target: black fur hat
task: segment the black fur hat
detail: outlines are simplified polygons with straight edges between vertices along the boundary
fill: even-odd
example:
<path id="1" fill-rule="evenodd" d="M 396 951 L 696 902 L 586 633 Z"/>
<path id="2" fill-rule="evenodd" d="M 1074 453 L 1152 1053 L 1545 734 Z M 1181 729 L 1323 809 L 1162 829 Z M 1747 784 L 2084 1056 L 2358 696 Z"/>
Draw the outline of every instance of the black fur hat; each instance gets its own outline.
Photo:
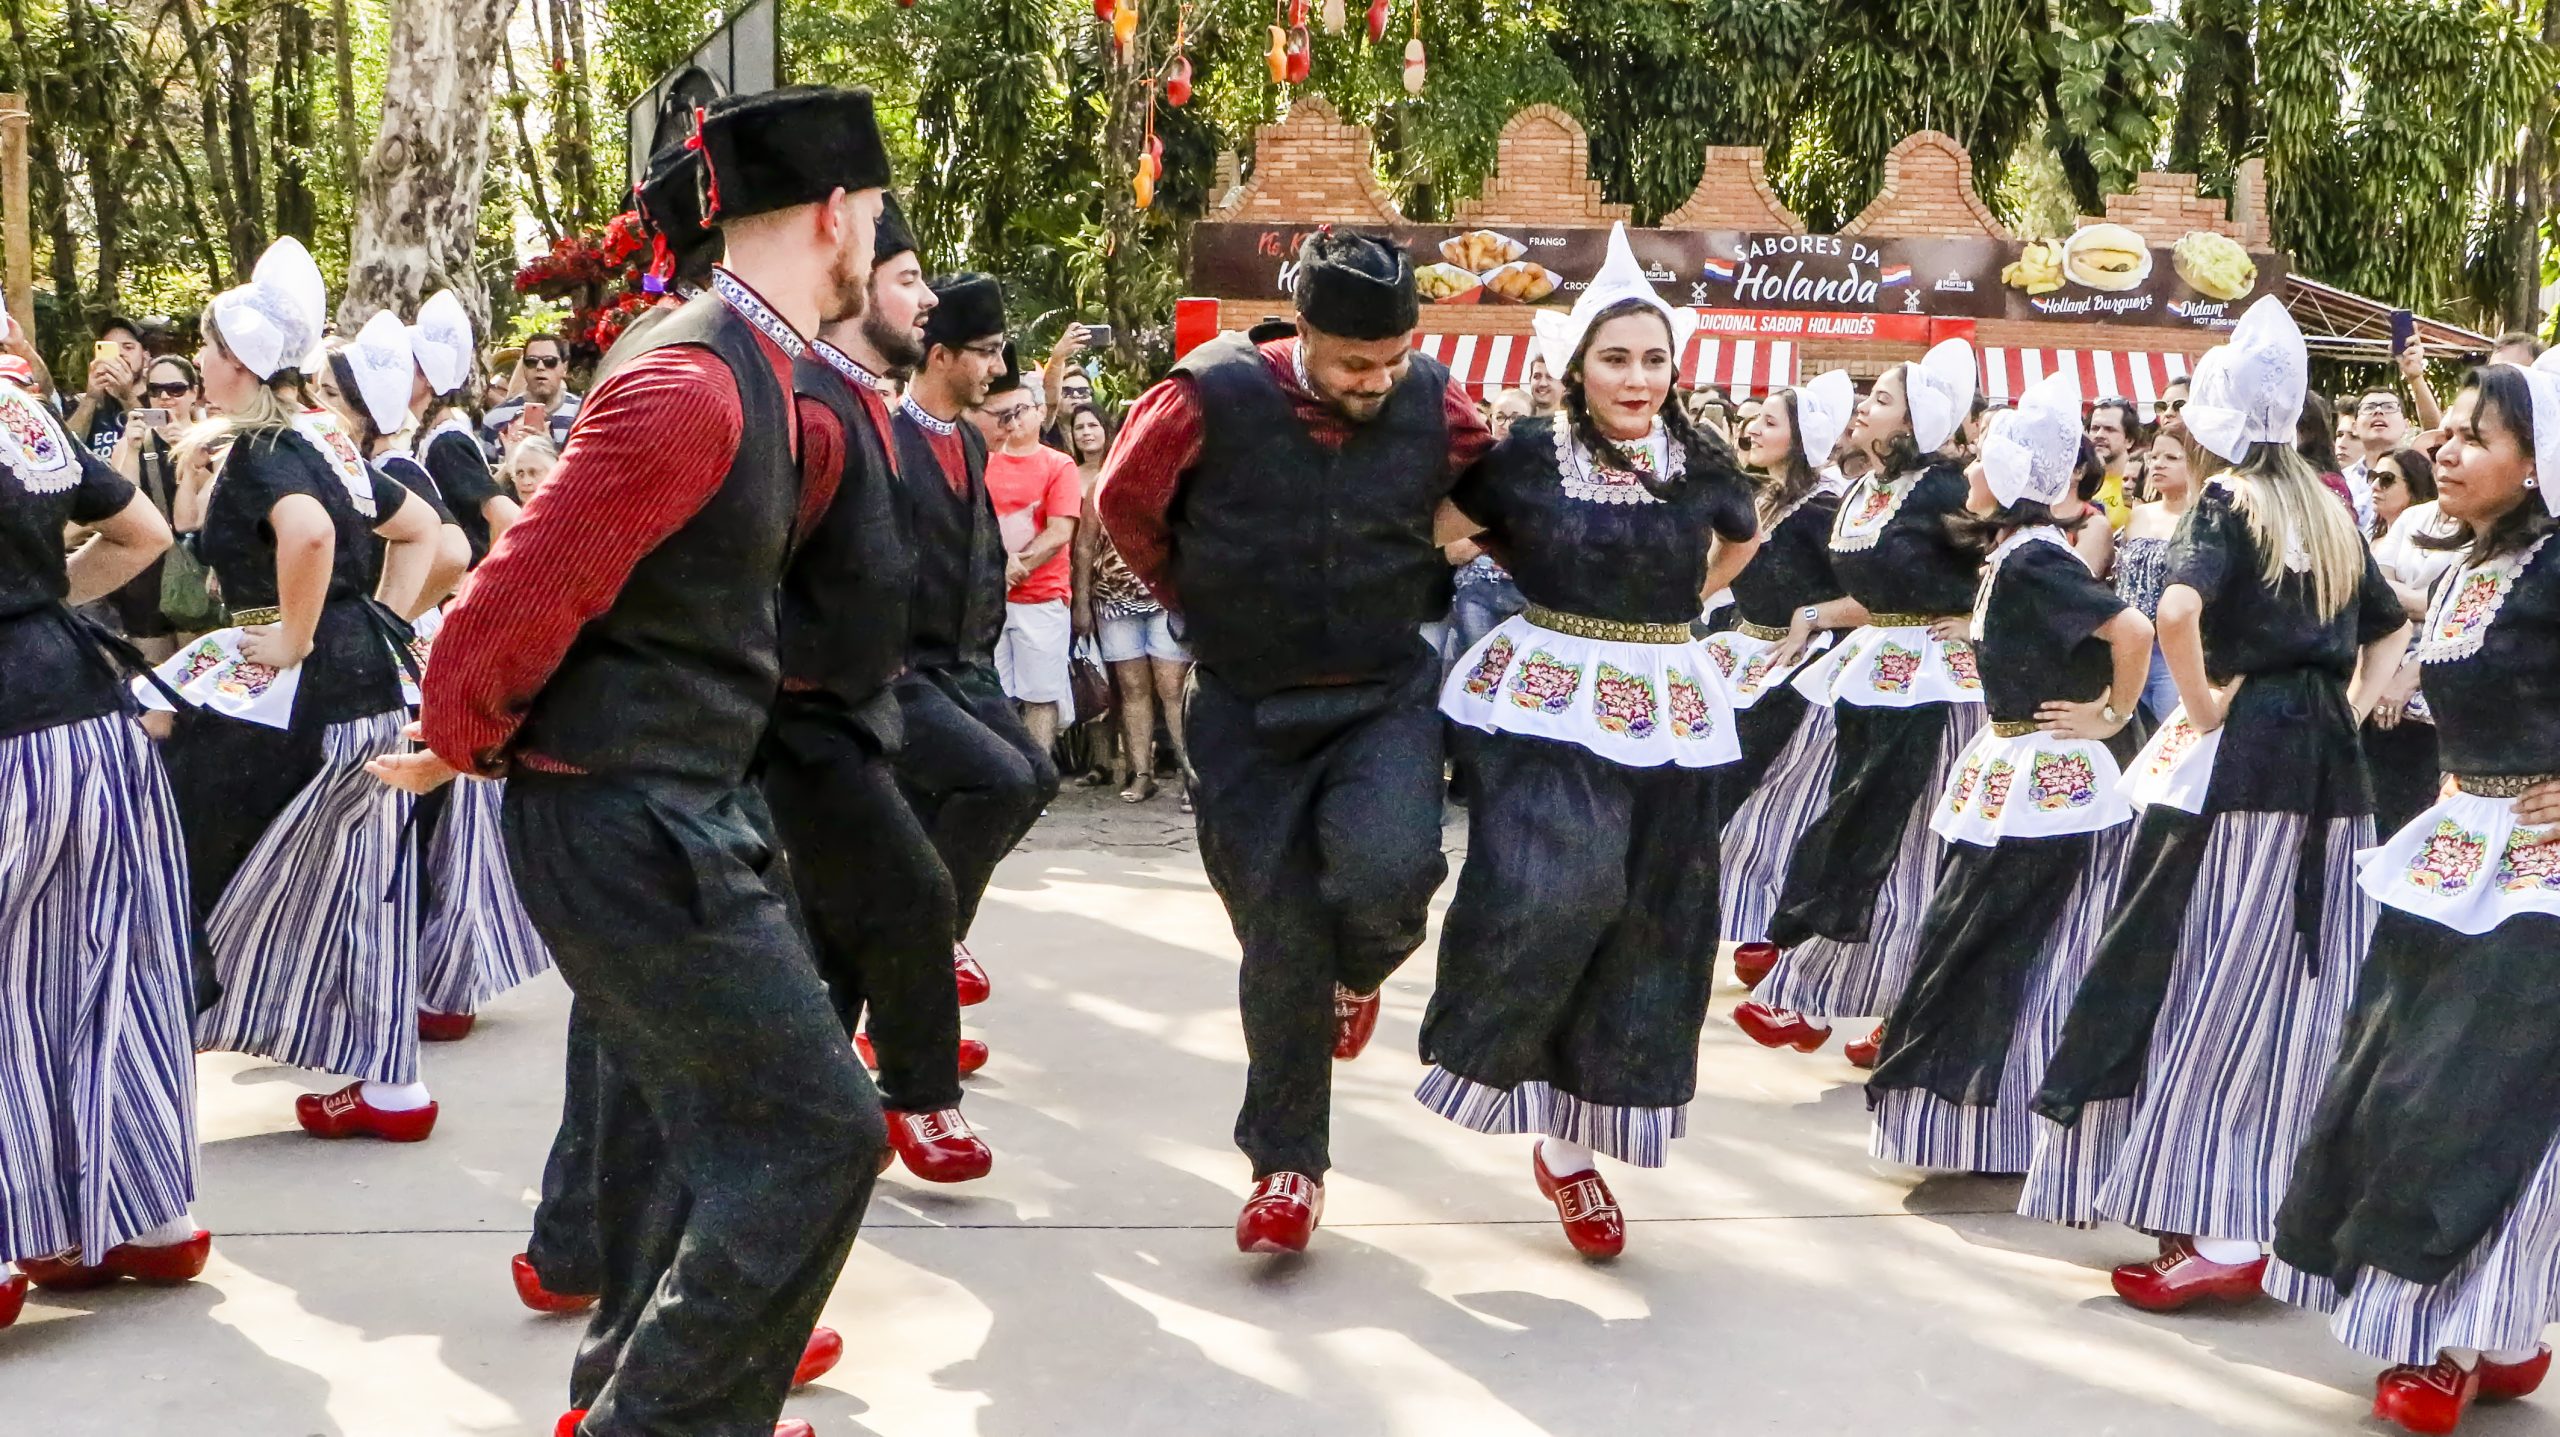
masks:
<path id="1" fill-rule="evenodd" d="M 872 96 L 868 90 L 796 86 L 718 100 L 702 113 L 694 143 L 703 155 L 703 221 L 714 224 L 823 200 L 835 191 L 886 187 L 890 177 L 889 157 L 874 117 Z"/>
<path id="2" fill-rule="evenodd" d="M 902 211 L 893 194 L 884 194 L 882 210 L 876 225 L 873 249 L 873 263 L 875 268 L 917 249 L 914 237 L 904 220 Z"/>
<path id="3" fill-rule="evenodd" d="M 928 347 L 936 345 L 957 349 L 984 338 L 1005 333 L 1004 296 L 998 279 L 981 273 L 965 272 L 937 279 L 932 286 L 938 301 L 926 318 L 923 339 Z"/>
<path id="4" fill-rule="evenodd" d="M 1419 323 L 1419 299 L 1415 273 L 1406 252 L 1390 239 L 1338 231 L 1327 225 L 1308 237 L 1300 249 L 1294 296 L 1301 327 L 1352 340 L 1380 340 L 1408 335 Z"/>

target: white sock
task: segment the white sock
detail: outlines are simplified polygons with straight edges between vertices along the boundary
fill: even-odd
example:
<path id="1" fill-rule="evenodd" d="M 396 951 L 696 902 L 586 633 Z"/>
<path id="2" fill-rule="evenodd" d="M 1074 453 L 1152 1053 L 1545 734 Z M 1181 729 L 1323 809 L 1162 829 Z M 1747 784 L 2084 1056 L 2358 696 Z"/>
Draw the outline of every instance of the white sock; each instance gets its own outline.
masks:
<path id="1" fill-rule="evenodd" d="M 127 1240 L 130 1245 L 144 1247 L 162 1247 L 178 1245 L 191 1240 L 197 1230 L 190 1214 L 183 1213 L 176 1217 L 135 1235 Z"/>
<path id="2" fill-rule="evenodd" d="M 2260 1245 L 2249 1241 L 2198 1237 L 2193 1242 L 2199 1255 L 2212 1262 L 2224 1265 L 2240 1265 L 2255 1261 L 2263 1255 Z"/>
<path id="3" fill-rule="evenodd" d="M 2490 1362 L 2503 1366 L 2518 1365 L 2535 1359 L 2540 1353 L 2539 1345 L 2513 1349 L 2496 1349 L 2488 1350 L 2482 1354 Z"/>
<path id="4" fill-rule="evenodd" d="M 1595 1155 L 1591 1147 L 1550 1136 L 1541 1139 L 1538 1148 L 1540 1157 L 1549 1173 L 1561 1177 L 1596 1171 Z"/>
<path id="5" fill-rule="evenodd" d="M 416 1082 L 396 1084 L 365 1081 L 362 1087 L 361 1099 L 372 1108 L 388 1112 L 402 1112 L 422 1109 L 429 1105 L 431 1098 L 425 1084 Z"/>

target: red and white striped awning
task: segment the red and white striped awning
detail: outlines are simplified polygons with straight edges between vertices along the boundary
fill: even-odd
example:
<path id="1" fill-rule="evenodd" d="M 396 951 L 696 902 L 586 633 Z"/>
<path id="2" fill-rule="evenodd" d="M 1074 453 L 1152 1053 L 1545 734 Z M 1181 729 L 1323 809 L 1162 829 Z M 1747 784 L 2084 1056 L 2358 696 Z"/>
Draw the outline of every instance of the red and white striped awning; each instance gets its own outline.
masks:
<path id="1" fill-rule="evenodd" d="M 1415 349 L 1440 361 L 1449 371 L 1454 382 L 1488 400 L 1501 389 L 1526 386 L 1536 343 L 1529 335 L 1436 335 L 1416 332 L 1413 342 Z"/>
<path id="2" fill-rule="evenodd" d="M 1682 369 L 1682 382 L 1692 387 L 1712 386 L 1735 398 L 1763 395 L 1797 384 L 1799 377 L 1799 357 L 1794 342 L 1708 337 L 1701 335 L 1692 338 Z"/>
<path id="3" fill-rule="evenodd" d="M 1682 367 L 1680 383 L 1690 386 L 1712 385 L 1735 397 L 1766 394 L 1799 382 L 1799 355 L 1793 342 L 1702 337 L 1693 337 Z M 1416 333 L 1413 347 L 1445 364 L 1455 381 L 1486 400 L 1503 388 L 1525 387 L 1536 344 L 1528 335 L 1440 335 Z"/>
<path id="4" fill-rule="evenodd" d="M 1985 346 L 1980 350 L 1986 398 L 1996 401 L 2016 400 L 2032 384 L 2064 368 L 2076 372 L 2085 404 L 2109 397 L 2136 400 L 2145 418 L 2151 417 L 2162 393 L 2172 380 L 2188 375 L 2191 363 L 2185 354 L 2092 350 L 2007 348 Z"/>

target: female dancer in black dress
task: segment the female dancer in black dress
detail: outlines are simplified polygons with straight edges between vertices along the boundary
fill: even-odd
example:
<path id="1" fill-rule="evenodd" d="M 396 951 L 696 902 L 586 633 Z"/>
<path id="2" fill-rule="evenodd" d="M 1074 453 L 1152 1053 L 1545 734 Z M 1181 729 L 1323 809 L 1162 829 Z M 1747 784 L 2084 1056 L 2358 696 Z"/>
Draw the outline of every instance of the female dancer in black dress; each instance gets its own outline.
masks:
<path id="1" fill-rule="evenodd" d="M 2560 1016 L 2549 965 L 2560 948 L 2560 550 L 2560 379 L 2499 364 L 2475 372 L 2446 415 L 2437 503 L 2460 526 L 2453 570 L 2438 583 L 2416 647 L 2451 791 L 2361 861 L 2357 882 L 2382 908 L 2339 1062 L 2329 1074 L 2278 1218 L 2268 1288 L 2287 1300 L 2334 1312 L 2332 1332 L 2349 1347 L 2394 1365 L 2379 1376 L 2374 1413 L 2416 1433 L 2451 1433 L 2471 1401 L 2516 1399 L 2538 1388 L 2550 1363 L 2540 1335 L 2560 1314 Z"/>
<path id="2" fill-rule="evenodd" d="M 30 1280 L 49 1288 L 89 1287 L 119 1278 L 184 1283 L 203 1270 L 211 1239 L 189 1219 L 196 1160 L 190 935 L 182 838 L 166 780 L 103 638 L 70 611 L 141 574 L 170 543 L 169 529 L 150 500 L 71 439 L 41 400 L 0 380 L 0 945 L 0 1328 L 17 1320 Z M 62 541 L 67 523 L 96 531 L 66 562 Z"/>
<path id="3" fill-rule="evenodd" d="M 2103 510 L 2083 503 L 2070 521 L 2056 521 L 2055 508 L 2070 496 L 2082 447 L 2079 386 L 2067 370 L 2031 386 L 2016 409 L 1994 416 L 1970 479 L 1972 516 L 1963 523 L 1988 550 L 1972 627 L 1990 721 L 1964 753 L 1937 804 L 1933 828 L 1950 846 L 1923 928 L 1915 974 L 1887 1021 L 1880 1061 L 1867 1087 L 1875 1110 L 1874 1155 L 1909 1166 L 1956 1172 L 2026 1173 L 2039 1137 L 2031 1102 L 2095 943 L 2121 871 L 2133 811 L 2116 789 L 2139 736 L 2130 726 L 2152 649 L 2152 624 L 2093 573 L 2070 530 L 2105 521 Z"/>
<path id="4" fill-rule="evenodd" d="M 1946 520 L 1963 512 L 1969 489 L 1961 467 L 1944 453 L 1971 404 L 1976 371 L 1972 348 L 1950 339 L 1882 376 L 1857 415 L 1847 441 L 1871 454 L 1876 465 L 1845 497 L 1829 541 L 1835 570 L 1851 596 L 1869 611 L 1858 628 L 1792 680 L 1809 701 L 1832 706 L 1837 757 L 1827 805 L 1796 847 L 1768 940 L 1784 951 L 1735 1020 L 1756 1043 L 1812 1051 L 1828 1039 L 1830 1018 L 1885 1014 L 1899 995 L 1917 954 L 1917 941 L 1944 848 L 1929 828 L 1934 796 L 1982 720 L 1981 686 L 1967 633 L 1981 555 L 1951 535 Z M 1852 1063 L 1874 1064 L 1876 1034 L 1849 1047 Z"/>
<path id="5" fill-rule="evenodd" d="M 2180 529 L 2168 561 L 2157 632 L 2183 703 L 2131 765 L 2125 795 L 2143 809 L 2120 893 L 2035 1105 L 2073 1132 L 2038 1151 L 2021 1210 L 2072 1224 L 2108 1218 L 2162 1237 L 2158 1258 L 2117 1268 L 2113 1284 L 2127 1302 L 2154 1311 L 2257 1297 L 2276 1211 L 2367 949 L 2375 906 L 2354 885 L 2356 850 L 2372 843 L 2371 797 L 2356 739 L 2357 721 L 2395 669 L 2408 634 L 2404 613 L 2352 523 L 2292 445 L 2309 373 L 2301 332 L 2272 296 L 2252 307 L 2225 344 L 2200 360 L 2185 418 L 2192 434 L 2236 469 L 2207 483 Z"/>
<path id="6" fill-rule="evenodd" d="M 1758 503 L 1763 545 L 1732 585 L 1734 623 L 1706 641 L 1732 696 L 1742 758 L 1718 774 L 1722 856 L 1720 904 L 1725 940 L 1736 943 L 1735 972 L 1746 988 L 1757 984 L 1778 954 L 1765 939 L 1795 845 L 1823 805 L 1833 766 L 1832 714 L 1827 706 L 1809 704 L 1787 681 L 1837 631 L 1864 623 L 1866 609 L 1845 594 L 1833 570 L 1828 540 L 1847 484 L 1831 460 L 1857 400 L 1847 372 L 1838 369 L 1770 397 L 1746 431 L 1744 460 L 1766 475 Z"/>
<path id="7" fill-rule="evenodd" d="M 1715 821 L 1714 768 L 1738 755 L 1722 677 L 1690 629 L 1707 593 L 1726 584 L 1758 544 L 1756 517 L 1731 449 L 1666 401 L 1693 318 L 1658 299 L 1618 229 L 1607 262 L 1568 316 L 1538 315 L 1541 345 L 1565 376 L 1566 410 L 1552 419 L 1522 421 L 1455 489 L 1443 540 L 1481 531 L 1530 602 L 1465 653 L 1442 692 L 1442 712 L 1478 730 L 1469 851 L 1446 925 L 1420 1047 L 1431 1068 L 1416 1096 L 1435 1111 L 1479 1132 L 1539 1134 L 1532 1176 L 1585 1256 L 1612 1256 L 1624 1246 L 1623 1217 L 1593 1161 L 1596 1151 L 1639 1166 L 1660 1166 L 1668 1139 L 1683 1134 L 1718 946 L 1716 850 L 1696 841 Z"/>
<path id="8" fill-rule="evenodd" d="M 185 830 L 195 900 L 222 995 L 198 1020 L 198 1047 L 255 1054 L 356 1079 L 335 1094 L 299 1097 L 296 1118 L 315 1136 L 423 1140 L 437 1113 L 417 1075 L 415 874 L 397 859 L 410 800 L 368 777 L 363 762 L 398 746 L 405 713 L 393 649 L 410 635 L 393 612 L 411 602 L 431 560 L 439 526 L 430 506 L 366 465 L 334 421 L 300 406 L 301 364 L 318 338 L 326 292 L 306 252 L 288 238 L 267 253 L 250 284 L 217 297 L 204 313 L 201 364 L 208 399 L 229 421 L 233 439 L 207 499 L 197 544 L 241 627 L 228 636 L 249 667 L 232 670 L 237 686 L 255 694 L 246 717 L 203 707 L 179 716 L 165 753 Z M 378 535 L 395 546 L 381 561 L 380 598 L 367 596 Z M 171 663 L 193 664 L 202 644 Z"/>

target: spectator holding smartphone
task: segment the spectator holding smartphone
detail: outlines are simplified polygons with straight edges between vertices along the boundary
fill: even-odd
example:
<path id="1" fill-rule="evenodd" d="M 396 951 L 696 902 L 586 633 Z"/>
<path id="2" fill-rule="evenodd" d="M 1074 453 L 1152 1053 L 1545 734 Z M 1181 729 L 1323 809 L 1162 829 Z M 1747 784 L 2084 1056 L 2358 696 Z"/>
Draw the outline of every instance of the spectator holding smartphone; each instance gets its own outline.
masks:
<path id="1" fill-rule="evenodd" d="M 86 385 L 65 426 L 100 459 L 110 461 L 128 425 L 129 411 L 143 407 L 142 380 L 149 358 L 141 338 L 141 328 L 134 320 L 112 315 L 98 326 Z"/>
<path id="2" fill-rule="evenodd" d="M 546 433 L 555 446 L 564 446 L 583 397 L 569 390 L 566 345 L 556 334 L 541 333 L 527 339 L 519 360 L 520 394 L 491 406 L 482 419 L 482 437 L 491 463 L 501 460 L 514 441 L 528 434 Z"/>

